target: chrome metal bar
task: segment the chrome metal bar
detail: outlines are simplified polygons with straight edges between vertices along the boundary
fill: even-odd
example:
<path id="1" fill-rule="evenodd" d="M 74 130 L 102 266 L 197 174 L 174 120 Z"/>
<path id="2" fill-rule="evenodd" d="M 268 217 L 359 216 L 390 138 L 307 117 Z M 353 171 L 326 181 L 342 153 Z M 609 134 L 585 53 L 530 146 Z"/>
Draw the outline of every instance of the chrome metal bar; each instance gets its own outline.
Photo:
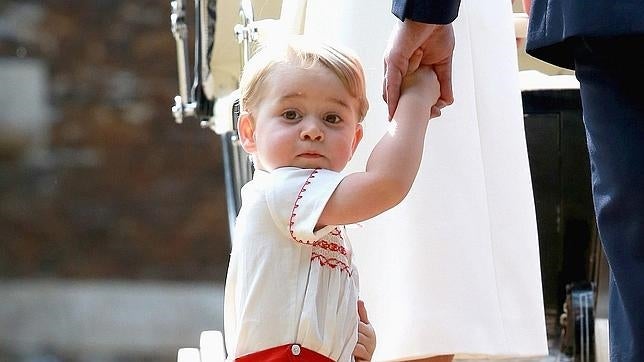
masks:
<path id="1" fill-rule="evenodd" d="M 192 102 L 189 97 L 187 84 L 189 77 L 189 73 L 187 65 L 189 63 L 188 54 L 188 46 L 187 42 L 188 32 L 186 21 L 185 5 L 183 0 L 175 0 L 171 2 L 171 30 L 176 42 L 177 60 L 179 87 L 179 95 L 183 101 L 187 103 Z"/>
<path id="2" fill-rule="evenodd" d="M 201 4 L 208 0 L 201 1 L 201 0 L 195 0 L 195 27 L 194 31 L 195 35 L 194 60 L 194 72 L 192 88 L 192 93 L 191 95 L 193 100 L 197 99 L 198 88 L 201 83 L 202 75 L 202 70 L 204 65 L 202 48 L 203 44 L 202 17 Z"/>
<path id="3" fill-rule="evenodd" d="M 204 84 L 209 72 L 208 51 L 209 36 L 207 27 L 209 2 L 215 0 L 195 0 L 195 57 L 193 82 L 190 91 L 187 86 L 190 75 L 188 68 L 189 61 L 187 40 L 188 36 L 188 28 L 186 24 L 186 14 L 184 0 L 172 0 L 171 5 L 171 28 L 176 42 L 179 85 L 179 95 L 175 97 L 175 104 L 171 109 L 177 123 L 182 123 L 184 117 L 196 117 L 200 120 L 207 119 L 212 116 L 214 101 L 207 98 L 204 92 Z"/>
<path id="4" fill-rule="evenodd" d="M 199 5 L 199 16 L 200 38 L 199 36 L 200 44 L 200 73 L 201 77 L 200 82 L 204 85 L 210 71 L 208 56 L 209 29 L 208 28 L 208 4 L 210 0 L 198 0 Z"/>
<path id="5" fill-rule="evenodd" d="M 210 99 L 206 96 L 204 88 L 209 71 L 208 50 L 208 46 L 210 35 L 208 32 L 208 2 L 216 0 L 195 0 L 195 57 L 193 83 L 190 96 L 191 103 L 195 103 L 194 111 L 193 115 L 200 121 L 209 119 L 213 114 L 214 100 Z"/>
<path id="6" fill-rule="evenodd" d="M 226 198 L 229 232 L 232 243 L 232 238 L 237 214 L 238 214 L 241 205 L 240 194 L 240 185 L 238 185 L 239 176 L 236 174 L 239 167 L 237 167 L 238 163 L 235 156 L 238 153 L 235 145 L 236 141 L 236 133 L 231 131 L 221 135 L 222 147 L 222 152 L 224 168 L 224 177 L 226 193 Z"/>
<path id="7" fill-rule="evenodd" d="M 252 55 L 252 42 L 257 40 L 257 29 L 254 23 L 254 15 L 251 0 L 241 0 L 239 16 L 240 16 L 240 24 L 235 25 L 234 29 L 237 39 L 240 44 L 241 57 L 241 67 L 243 68 L 245 64 Z"/>
<path id="8" fill-rule="evenodd" d="M 177 53 L 177 64 L 179 75 L 179 94 L 175 98 L 175 104 L 172 109 L 176 122 L 180 124 L 185 116 L 193 116 L 199 119 L 203 127 L 208 127 L 212 121 L 214 101 L 205 95 L 204 86 L 210 71 L 209 60 L 210 40 L 215 27 L 208 27 L 210 16 L 214 15 L 214 0 L 195 0 L 195 49 L 192 87 L 187 86 L 190 76 L 188 68 L 189 62 L 187 41 L 188 35 L 188 28 L 186 22 L 185 0 L 172 0 L 171 5 L 172 11 L 171 16 L 172 32 L 176 41 Z M 226 198 L 230 231 L 232 236 L 236 218 L 241 206 L 241 187 L 252 178 L 253 166 L 247 154 L 240 145 L 236 128 L 236 120 L 239 114 L 239 101 L 231 109 L 233 117 L 233 130 L 222 134 L 222 143 L 226 190 Z M 255 24 L 251 0 L 241 0 L 239 12 L 240 22 L 233 29 L 240 45 L 241 57 L 240 69 L 244 66 L 251 55 L 253 42 L 257 40 L 257 28 Z"/>
<path id="9" fill-rule="evenodd" d="M 229 221 L 229 227 L 232 239 L 236 217 L 241 207 L 241 190 L 242 186 L 252 179 L 253 170 L 253 166 L 248 154 L 243 150 L 239 141 L 236 122 L 239 114 L 239 99 L 233 107 L 233 130 L 222 135 L 222 145 L 224 149 L 224 165 L 226 169 L 225 177 L 227 194 L 227 202 Z M 242 69 L 251 56 L 252 44 L 257 38 L 257 29 L 254 23 L 254 15 L 251 0 L 241 0 L 239 13 L 240 19 L 240 23 L 234 26 L 234 32 L 240 45 L 241 59 L 240 69 Z"/>

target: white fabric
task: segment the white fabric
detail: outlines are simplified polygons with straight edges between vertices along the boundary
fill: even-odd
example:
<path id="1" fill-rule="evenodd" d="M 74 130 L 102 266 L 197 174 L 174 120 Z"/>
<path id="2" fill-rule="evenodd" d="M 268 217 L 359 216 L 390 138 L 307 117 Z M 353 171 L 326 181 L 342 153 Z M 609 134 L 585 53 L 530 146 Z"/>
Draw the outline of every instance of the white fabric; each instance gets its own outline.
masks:
<path id="1" fill-rule="evenodd" d="M 462 0 L 459 17 L 455 22 L 456 46 L 453 67 L 455 103 L 444 111 L 441 117 L 431 122 L 420 172 L 409 195 L 401 205 L 363 224 L 363 228 L 349 229 L 361 273 L 361 295 L 379 339 L 373 361 L 394 360 L 443 354 L 500 356 L 527 356 L 548 354 L 542 295 L 536 221 L 525 139 L 510 0 Z M 343 43 L 356 50 L 365 64 L 370 110 L 365 123 L 365 137 L 347 170 L 363 170 L 368 154 L 387 127 L 386 108 L 381 99 L 382 55 L 392 26 L 397 19 L 390 13 L 391 0 L 308 0 L 305 32 Z"/>
<path id="2" fill-rule="evenodd" d="M 343 227 L 327 226 L 314 232 L 315 225 L 329 198 L 344 176 L 329 170 L 311 170 L 287 167 L 270 172 L 256 171 L 252 180 L 242 188 L 242 207 L 237 220 L 225 290 L 224 317 L 226 343 L 229 359 L 285 344 L 296 343 L 338 361 L 350 361 L 357 339 L 357 315 L 358 272 L 352 264 L 352 249 Z"/>

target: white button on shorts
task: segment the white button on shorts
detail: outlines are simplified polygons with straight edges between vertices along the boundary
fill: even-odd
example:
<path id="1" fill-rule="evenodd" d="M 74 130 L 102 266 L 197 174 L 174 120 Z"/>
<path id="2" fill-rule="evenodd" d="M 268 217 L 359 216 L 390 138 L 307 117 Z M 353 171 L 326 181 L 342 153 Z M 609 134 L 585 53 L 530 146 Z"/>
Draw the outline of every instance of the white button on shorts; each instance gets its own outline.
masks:
<path id="1" fill-rule="evenodd" d="M 293 355 L 298 356 L 301 352 L 301 350 L 300 345 L 296 344 L 293 344 L 291 347 L 291 351 Z"/>

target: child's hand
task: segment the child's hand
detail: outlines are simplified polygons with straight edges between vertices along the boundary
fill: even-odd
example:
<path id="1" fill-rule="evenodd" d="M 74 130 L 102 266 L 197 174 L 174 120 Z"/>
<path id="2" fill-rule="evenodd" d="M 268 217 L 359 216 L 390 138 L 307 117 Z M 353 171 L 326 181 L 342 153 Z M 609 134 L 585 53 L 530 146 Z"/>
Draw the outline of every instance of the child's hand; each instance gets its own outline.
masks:
<path id="1" fill-rule="evenodd" d="M 420 62 L 422 58 L 422 51 L 418 50 L 412 55 L 410 60 L 409 71 L 403 79 L 401 91 L 401 97 L 409 98 L 410 101 L 415 102 L 409 107 L 417 107 L 425 114 L 431 114 L 432 118 L 440 115 L 440 108 L 435 106 L 440 94 L 440 86 L 436 74 L 432 68 L 428 66 L 421 66 Z"/>
<path id="2" fill-rule="evenodd" d="M 366 361 L 371 361 L 371 358 L 375 350 L 376 344 L 376 337 L 374 328 L 369 322 L 366 309 L 362 300 L 358 300 L 358 312 L 360 320 L 358 327 L 358 341 L 354 350 L 353 355 L 357 362 Z"/>

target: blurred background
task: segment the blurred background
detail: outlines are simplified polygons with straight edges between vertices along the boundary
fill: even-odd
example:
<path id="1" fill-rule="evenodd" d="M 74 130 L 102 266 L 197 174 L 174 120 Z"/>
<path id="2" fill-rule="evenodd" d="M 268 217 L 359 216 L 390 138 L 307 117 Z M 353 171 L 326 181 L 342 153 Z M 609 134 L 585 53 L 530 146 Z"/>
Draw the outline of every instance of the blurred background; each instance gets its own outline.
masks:
<path id="1" fill-rule="evenodd" d="M 220 136 L 191 120 L 177 125 L 170 110 L 178 90 L 176 46 L 170 30 L 170 0 L 0 0 L 0 361 L 175 361 L 178 348 L 198 345 L 200 331 L 212 329 L 222 330 L 223 285 L 230 248 Z M 525 55 L 522 41 L 518 41 L 518 54 L 521 70 L 536 69 L 548 74 L 572 74 L 564 70 L 548 66 Z M 228 34 L 223 33 L 216 54 L 238 54 L 239 50 L 231 26 Z M 236 23 L 238 1 L 218 1 L 218 18 Z M 255 8 L 270 13 L 281 6 L 277 1 L 255 0 Z M 191 26 L 193 2 L 186 1 Z M 522 12 L 521 3 L 515 2 L 515 12 Z"/>
<path id="2" fill-rule="evenodd" d="M 229 237 L 219 137 L 213 132 L 201 129 L 196 121 L 177 125 L 170 111 L 177 88 L 177 60 L 174 40 L 170 31 L 170 2 L 166 0 L 40 0 L 0 0 L 0 361 L 59 361 L 174 360 L 177 347 L 196 344 L 201 330 L 221 328 L 222 287 L 229 251 Z"/>

